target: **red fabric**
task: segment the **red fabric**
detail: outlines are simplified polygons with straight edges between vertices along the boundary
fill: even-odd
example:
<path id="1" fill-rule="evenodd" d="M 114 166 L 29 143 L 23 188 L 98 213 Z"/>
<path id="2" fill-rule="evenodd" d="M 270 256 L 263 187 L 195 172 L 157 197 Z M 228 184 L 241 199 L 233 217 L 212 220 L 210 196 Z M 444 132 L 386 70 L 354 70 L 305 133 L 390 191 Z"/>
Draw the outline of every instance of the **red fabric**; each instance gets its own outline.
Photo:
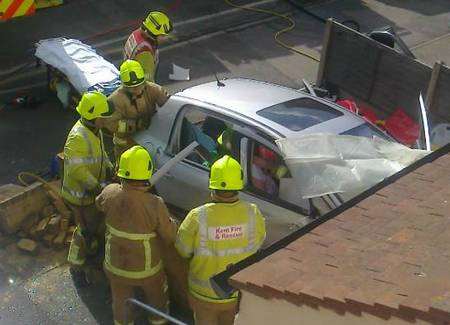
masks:
<path id="1" fill-rule="evenodd" d="M 336 101 L 337 104 L 356 114 L 358 114 L 358 107 L 356 103 L 356 102 L 353 101 L 348 99 L 340 99 Z"/>
<path id="2" fill-rule="evenodd" d="M 378 116 L 373 111 L 371 108 L 365 107 L 360 107 L 359 110 L 359 115 L 360 115 L 366 120 L 370 122 L 375 125 L 376 125 L 379 120 Z"/>
<path id="3" fill-rule="evenodd" d="M 271 150 L 261 145 L 259 145 L 257 149 L 258 151 L 258 155 L 262 158 L 272 161 L 276 161 L 277 158 L 275 153 Z"/>
<path id="4" fill-rule="evenodd" d="M 388 133 L 392 136 L 398 141 L 404 144 L 409 146 L 415 143 L 419 136 L 420 132 L 420 125 L 408 116 L 402 108 L 397 108 L 393 114 L 386 120 L 385 127 Z"/>
<path id="5" fill-rule="evenodd" d="M 348 99 L 341 99 L 336 101 L 336 103 L 350 111 L 354 113 L 359 115 L 369 122 L 373 124 L 376 124 L 378 120 L 379 120 L 377 116 L 370 108 L 366 107 L 359 107 L 356 103 L 355 101 Z"/>
<path id="6" fill-rule="evenodd" d="M 144 33 L 140 28 L 133 31 L 133 32 L 128 39 L 125 45 L 125 47 L 129 47 L 130 48 L 130 52 L 133 52 L 133 58 L 137 55 L 143 52 L 151 52 L 153 56 L 154 55 L 156 48 L 152 42 L 147 37 L 146 38 Z"/>

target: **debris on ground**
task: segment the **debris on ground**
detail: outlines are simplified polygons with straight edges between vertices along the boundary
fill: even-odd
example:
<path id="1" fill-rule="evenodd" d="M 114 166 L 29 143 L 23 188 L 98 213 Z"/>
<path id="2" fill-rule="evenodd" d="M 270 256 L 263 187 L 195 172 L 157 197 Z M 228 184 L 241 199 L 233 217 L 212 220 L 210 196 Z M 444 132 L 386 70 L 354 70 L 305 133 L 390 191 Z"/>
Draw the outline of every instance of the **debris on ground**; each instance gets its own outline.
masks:
<path id="1" fill-rule="evenodd" d="M 32 255 L 37 255 L 37 254 L 39 250 L 39 246 L 37 242 L 33 240 L 29 239 L 22 239 L 17 242 L 17 246 L 20 250 Z"/>
<path id="2" fill-rule="evenodd" d="M 190 80 L 190 69 L 183 68 L 173 63 L 172 62 L 173 72 L 174 73 L 169 74 L 169 78 L 170 80 L 179 81 L 186 81 Z"/>
<path id="3" fill-rule="evenodd" d="M 69 246 L 75 228 L 72 221 L 70 212 L 56 191 L 60 186 L 59 182 L 44 184 L 40 182 L 25 186 L 10 184 L 0 186 L 0 231 L 7 237 L 14 238 L 10 235 L 16 235 L 19 239 L 16 245 L 23 252 L 33 255 L 39 254 L 39 245 L 40 243 L 49 248 L 59 249 Z"/>

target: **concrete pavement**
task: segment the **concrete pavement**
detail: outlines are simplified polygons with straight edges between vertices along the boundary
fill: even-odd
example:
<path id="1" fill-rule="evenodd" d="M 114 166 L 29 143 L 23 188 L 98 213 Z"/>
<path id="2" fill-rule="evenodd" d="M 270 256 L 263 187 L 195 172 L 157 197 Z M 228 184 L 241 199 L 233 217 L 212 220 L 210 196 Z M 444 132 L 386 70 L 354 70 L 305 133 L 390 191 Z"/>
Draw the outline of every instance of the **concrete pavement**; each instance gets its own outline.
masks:
<path id="1" fill-rule="evenodd" d="M 66 135 L 72 123 L 78 117 L 72 112 L 66 112 L 62 110 L 57 100 L 53 95 L 48 93 L 45 87 L 45 73 L 38 72 L 23 73 L 15 83 L 0 80 L 0 86 L 7 87 L 3 92 L 10 91 L 9 87 L 15 87 L 19 84 L 38 83 L 31 91 L 13 91 L 19 94 L 23 93 L 38 96 L 44 99 L 45 103 L 35 110 L 9 109 L 0 112 L 0 141 L 1 155 L 6 161 L 5 168 L 0 170 L 0 182 L 13 182 L 19 170 L 39 171 L 48 169 L 52 156 L 62 150 Z M 234 10 L 225 16 L 221 16 L 224 22 L 216 24 L 213 17 L 203 20 L 199 17 L 193 18 L 201 21 L 201 26 L 195 29 L 194 22 L 190 22 L 190 27 L 185 31 L 180 31 L 180 38 L 186 40 L 181 47 L 173 43 L 162 50 L 161 56 L 160 79 L 163 84 L 173 91 L 186 86 L 186 83 L 179 83 L 169 82 L 168 76 L 172 61 L 182 66 L 191 67 L 192 71 L 190 85 L 194 84 L 211 77 L 215 73 L 219 74 L 229 71 L 211 53 L 209 44 L 204 45 L 207 38 L 213 35 L 221 34 L 221 37 L 234 34 L 224 32 L 228 27 L 245 26 L 242 22 L 259 21 L 267 17 L 256 14 L 250 19 L 247 12 L 241 12 L 245 16 L 240 16 L 240 12 Z M 237 46 L 248 53 L 240 53 L 232 41 L 228 47 L 225 42 L 221 44 L 223 49 L 215 51 L 219 58 L 225 55 L 233 54 L 233 61 L 249 60 L 256 55 L 261 62 L 264 58 L 245 44 Z M 119 64 L 118 56 L 121 52 L 122 43 L 114 42 L 112 47 L 108 46 L 104 50 L 109 50 L 111 54 L 105 57 L 109 60 Z M 109 35 L 112 40 L 122 37 L 123 32 Z M 277 48 L 271 40 L 269 35 L 268 42 L 272 48 Z M 286 3 L 282 2 L 279 10 L 286 10 Z M 262 1 L 269 4 L 278 5 L 277 1 Z M 279 55 L 274 51 L 271 56 Z M 224 25 L 227 21 L 231 25 Z M 35 140 L 39 138 L 37 146 Z M 189 37 L 189 31 L 193 36 Z"/>
<path id="2" fill-rule="evenodd" d="M 368 0 L 364 1 L 343 0 L 339 1 L 329 1 L 325 4 L 316 7 L 314 12 L 320 15 L 327 16 L 331 11 L 334 17 L 341 20 L 354 19 L 360 23 L 362 32 L 368 32 L 374 29 L 389 25 L 393 27 L 399 35 L 412 50 L 415 55 L 426 64 L 432 65 L 437 60 L 442 60 L 450 65 L 450 44 L 449 40 L 450 32 L 450 2 L 446 0 L 418 1 L 389 0 Z"/>
<path id="3" fill-rule="evenodd" d="M 273 40 L 274 32 L 286 26 L 284 21 L 277 19 L 251 26 L 242 25 L 226 32 L 219 32 L 186 42 L 181 46 L 168 47 L 162 51 L 159 80 L 168 88 L 173 91 L 214 79 L 215 72 L 220 77 L 242 76 L 274 82 L 293 87 L 299 87 L 301 78 L 315 80 L 318 64 L 278 46 Z M 104 294 L 93 289 L 80 294 L 72 285 L 66 267 L 59 267 L 44 273 L 25 274 L 19 286 L 0 285 L 0 293 L 3 303 L 0 309 L 0 322 L 11 324 L 26 324 L 30 323 L 45 324 L 107 324 L 111 317 L 110 307 L 105 301 Z M 445 0 L 429 1 L 427 6 L 418 5 L 414 0 L 389 1 L 385 0 L 334 0 L 314 5 L 310 9 L 324 17 L 333 16 L 342 19 L 356 19 L 364 31 L 392 23 L 416 53 L 425 60 L 449 57 L 448 40 L 448 16 L 450 12 L 450 3 Z M 0 158 L 3 163 L 0 172 L 0 183 L 12 181 L 19 170 L 40 170 L 48 166 L 51 155 L 61 150 L 68 130 L 76 117 L 72 112 L 63 111 L 53 97 L 35 111 L 7 110 L 0 112 Z M 325 25 L 305 14 L 295 13 L 297 28 L 282 38 L 285 42 L 319 55 Z M 187 82 L 174 82 L 167 79 L 172 62 L 191 69 L 191 80 Z M 3 276 L 7 279 L 11 272 L 20 272 L 8 269 Z M 114 5 L 122 3 L 114 0 Z M 13 251 L 7 254 L 20 254 Z M 37 92 L 46 92 L 41 88 Z"/>
<path id="4" fill-rule="evenodd" d="M 139 0 L 128 1 L 124 0 L 68 0 L 61 6 L 37 11 L 34 16 L 15 19 L 0 24 L 0 39 L 6 42 L 10 40 L 15 41 L 14 46 L 1 46 L 0 51 L 0 70 L 4 70 L 29 58 L 29 54 L 33 49 L 33 44 L 41 39 L 56 37 L 66 37 L 89 41 L 96 41 L 105 35 L 111 36 L 118 32 L 128 33 L 139 25 L 141 21 L 150 10 L 163 10 L 171 16 L 174 22 L 179 22 L 208 15 L 230 9 L 227 4 L 219 0 L 212 1 L 200 0 L 193 1 L 181 0 L 155 0 L 151 1 Z M 237 3 L 246 4 L 254 2 L 254 0 L 241 0 Z"/>
<path id="5" fill-rule="evenodd" d="M 212 13 L 204 7 L 198 12 L 201 16 L 185 15 L 186 19 L 178 20 L 174 12 L 174 30 L 168 40 L 162 44 L 160 48 L 178 46 L 184 42 L 199 38 L 207 35 L 211 35 L 222 32 L 230 28 L 254 23 L 266 19 L 268 15 L 254 13 L 231 7 Z M 3 72 L 0 67 L 0 80 L 0 98 L 8 99 L 19 93 L 27 93 L 43 87 L 46 80 L 46 70 L 44 66 L 36 67 L 30 55 L 12 67 L 7 67 L 8 60 L 4 59 Z M 119 66 L 123 57 L 123 46 L 131 31 L 139 26 L 140 20 L 127 21 L 118 26 L 105 28 L 103 21 L 95 20 L 92 24 L 98 28 L 99 32 L 87 35 L 82 33 L 78 38 L 95 49 L 101 55 L 111 62 Z M 247 4 L 250 8 L 273 9 L 284 14 L 295 10 L 287 2 L 275 0 L 259 0 Z M 51 29 L 40 32 L 45 35 L 38 39 L 53 37 L 63 37 L 70 38 L 70 32 L 64 31 L 66 27 L 60 17 L 59 20 L 63 31 L 53 31 Z M 20 59 L 24 53 L 24 49 L 19 48 L 13 50 L 14 57 Z M 30 54 L 34 47 L 34 42 L 28 45 Z M 13 35 L 16 39 L 19 35 Z M 16 29 L 14 33 L 19 33 Z"/>

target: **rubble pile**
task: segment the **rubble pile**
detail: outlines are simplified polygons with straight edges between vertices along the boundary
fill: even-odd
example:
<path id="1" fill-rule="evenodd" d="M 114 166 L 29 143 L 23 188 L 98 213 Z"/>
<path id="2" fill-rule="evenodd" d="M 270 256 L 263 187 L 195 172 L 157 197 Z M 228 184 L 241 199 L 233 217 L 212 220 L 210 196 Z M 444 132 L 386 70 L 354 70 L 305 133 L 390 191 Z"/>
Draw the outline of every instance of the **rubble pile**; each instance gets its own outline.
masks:
<path id="1" fill-rule="evenodd" d="M 39 247 L 43 245 L 50 248 L 59 249 L 69 246 L 75 227 L 72 220 L 71 213 L 61 199 L 57 192 L 60 187 L 57 181 L 49 184 L 35 183 L 28 186 L 23 186 L 12 184 L 7 184 L 0 187 L 0 232 L 6 235 L 18 237 L 17 246 L 21 251 L 33 255 L 39 254 Z"/>

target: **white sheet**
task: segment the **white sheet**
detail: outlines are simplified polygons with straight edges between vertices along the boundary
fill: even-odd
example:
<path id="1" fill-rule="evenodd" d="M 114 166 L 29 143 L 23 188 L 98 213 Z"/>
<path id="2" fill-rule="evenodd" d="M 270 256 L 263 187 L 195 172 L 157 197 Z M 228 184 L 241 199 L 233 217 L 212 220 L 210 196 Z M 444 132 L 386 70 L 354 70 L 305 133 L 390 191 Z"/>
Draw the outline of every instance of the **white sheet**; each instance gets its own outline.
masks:
<path id="1" fill-rule="evenodd" d="M 66 75 L 68 79 L 78 92 L 82 93 L 88 90 L 92 86 L 102 83 L 106 83 L 111 82 L 119 78 L 119 71 L 115 66 L 96 53 L 94 49 L 78 40 L 62 38 L 53 38 L 39 41 L 36 45 L 36 49 L 35 56 L 50 65 L 56 68 Z"/>
<path id="2" fill-rule="evenodd" d="M 343 193 L 347 197 L 351 197 L 380 182 L 385 178 L 399 171 L 413 162 L 429 153 L 427 151 L 411 149 L 401 144 L 387 141 L 376 137 L 372 139 L 368 138 L 344 135 L 322 134 L 311 134 L 298 137 L 280 139 L 276 141 L 295 181 L 295 185 L 302 198 L 311 198 L 333 193 Z"/>

